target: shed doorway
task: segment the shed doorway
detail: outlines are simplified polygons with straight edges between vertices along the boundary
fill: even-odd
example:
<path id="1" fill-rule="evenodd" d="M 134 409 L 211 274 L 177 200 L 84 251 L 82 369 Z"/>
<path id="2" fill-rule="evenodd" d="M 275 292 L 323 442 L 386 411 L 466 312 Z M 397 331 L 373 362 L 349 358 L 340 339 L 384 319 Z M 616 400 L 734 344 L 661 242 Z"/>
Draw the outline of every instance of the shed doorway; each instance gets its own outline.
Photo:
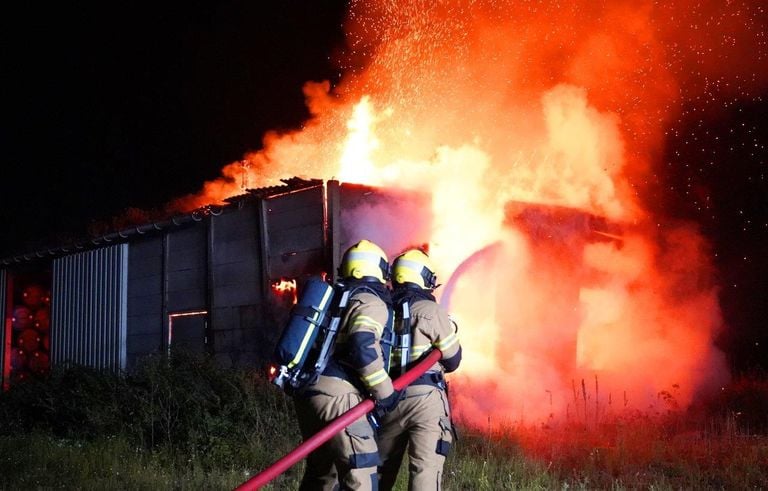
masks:
<path id="1" fill-rule="evenodd" d="M 170 313 L 168 316 L 168 349 L 170 355 L 171 350 L 183 350 L 195 354 L 205 354 L 208 350 L 209 341 L 208 330 L 208 311 L 194 311 L 192 312 L 182 312 Z"/>

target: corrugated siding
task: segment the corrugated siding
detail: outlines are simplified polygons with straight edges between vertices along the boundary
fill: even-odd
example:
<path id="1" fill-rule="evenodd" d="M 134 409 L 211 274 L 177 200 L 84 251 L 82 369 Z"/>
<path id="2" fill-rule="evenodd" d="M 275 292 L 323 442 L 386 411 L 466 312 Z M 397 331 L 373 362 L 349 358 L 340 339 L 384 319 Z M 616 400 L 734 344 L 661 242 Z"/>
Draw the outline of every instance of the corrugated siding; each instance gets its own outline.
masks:
<path id="1" fill-rule="evenodd" d="M 97 368 L 124 369 L 126 357 L 127 293 L 128 244 L 122 244 L 55 259 L 53 264 L 52 323 L 57 328 L 51 332 L 51 364 L 75 363 Z"/>

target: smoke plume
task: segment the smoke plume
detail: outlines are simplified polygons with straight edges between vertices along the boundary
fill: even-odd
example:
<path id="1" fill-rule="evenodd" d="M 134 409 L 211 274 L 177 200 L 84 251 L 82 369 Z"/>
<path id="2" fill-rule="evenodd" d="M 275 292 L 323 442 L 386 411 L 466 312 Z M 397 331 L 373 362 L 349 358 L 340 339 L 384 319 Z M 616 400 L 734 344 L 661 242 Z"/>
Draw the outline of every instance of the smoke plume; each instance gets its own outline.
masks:
<path id="1" fill-rule="evenodd" d="M 716 386 L 727 378 L 724 361 L 712 342 L 722 325 L 710 251 L 694 224 L 671 223 L 650 213 L 647 198 L 659 192 L 654 177 L 667 128 L 688 98 L 742 96 L 765 86 L 766 77 L 754 70 L 754 52 L 762 56 L 761 35 L 764 13 L 758 2 L 633 2 L 422 1 L 352 1 L 346 23 L 347 41 L 338 62 L 345 75 L 335 88 L 326 83 L 307 83 L 304 90 L 312 117 L 299 131 L 265 134 L 263 148 L 224 168 L 222 178 L 206 184 L 203 192 L 182 202 L 190 207 L 238 193 L 243 173 L 252 187 L 275 184 L 279 178 L 302 175 L 431 193 L 430 252 L 446 285 L 442 300 L 459 322 L 466 359 L 456 378 L 457 413 L 470 422 L 537 420 L 585 411 L 588 399 L 595 412 L 657 404 L 660 393 L 669 394 L 683 408 L 700 392 Z M 362 224 L 377 223 L 374 216 L 385 216 L 386 232 L 364 231 L 367 236 L 403 237 L 397 244 L 413 243 L 407 217 L 398 220 L 370 209 L 370 215 L 355 218 Z"/>

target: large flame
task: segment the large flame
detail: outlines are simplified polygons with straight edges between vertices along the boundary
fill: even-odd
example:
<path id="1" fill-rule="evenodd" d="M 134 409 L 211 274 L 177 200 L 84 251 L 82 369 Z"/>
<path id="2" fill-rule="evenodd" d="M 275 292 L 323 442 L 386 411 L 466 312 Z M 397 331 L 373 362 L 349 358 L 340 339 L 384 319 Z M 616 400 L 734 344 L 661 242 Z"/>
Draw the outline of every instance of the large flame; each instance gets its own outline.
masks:
<path id="1" fill-rule="evenodd" d="M 722 382 L 727 373 L 713 339 L 721 323 L 708 246 L 693 226 L 666 224 L 650 216 L 644 203 L 662 145 L 665 126 L 678 112 L 681 91 L 693 96 L 713 88 L 728 94 L 728 80 L 741 79 L 737 91 L 758 87 L 765 81 L 749 77 L 749 54 L 759 37 L 746 18 L 753 14 L 749 4 L 676 2 L 665 7 L 651 1 L 615 2 L 418 1 L 382 0 L 374 2 L 352 2 L 347 20 L 348 45 L 340 64 L 347 74 L 333 90 L 328 83 L 307 83 L 304 90 L 312 117 L 299 132 L 266 134 L 262 149 L 224 168 L 222 179 L 207 183 L 202 193 L 185 201 L 187 206 L 201 205 L 238 193 L 243 171 L 252 187 L 276 184 L 279 178 L 300 175 L 431 192 L 433 211 L 430 251 L 447 286 L 442 298 L 460 324 L 465 360 L 457 378 L 458 414 L 472 422 L 538 419 L 594 407 L 595 414 L 624 404 L 646 407 L 663 391 L 685 407 L 699 390 Z M 601 231 L 587 225 L 596 218 L 607 224 Z"/>

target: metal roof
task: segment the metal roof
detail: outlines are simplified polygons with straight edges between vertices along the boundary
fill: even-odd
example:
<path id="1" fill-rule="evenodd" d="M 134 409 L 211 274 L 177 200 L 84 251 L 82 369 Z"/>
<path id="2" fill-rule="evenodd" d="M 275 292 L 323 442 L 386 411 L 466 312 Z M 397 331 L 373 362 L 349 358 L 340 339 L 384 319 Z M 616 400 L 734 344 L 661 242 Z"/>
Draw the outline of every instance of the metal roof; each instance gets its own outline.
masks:
<path id="1" fill-rule="evenodd" d="M 281 179 L 284 185 L 271 186 L 254 189 L 246 189 L 246 193 L 230 197 L 223 200 L 229 203 L 238 203 L 242 201 L 256 198 L 260 199 L 272 197 L 276 195 L 284 194 L 314 187 L 319 186 L 323 184 L 323 180 L 319 179 L 305 179 L 296 177 L 285 179 Z"/>
<path id="2" fill-rule="evenodd" d="M 244 202 L 256 199 L 262 199 L 323 185 L 323 181 L 319 179 L 304 179 L 296 177 L 280 180 L 285 184 L 254 189 L 247 189 L 246 193 L 224 199 L 227 205 L 207 205 L 183 214 L 177 215 L 164 220 L 133 226 L 102 235 L 73 241 L 65 245 L 58 245 L 0 258 L 0 266 L 5 266 L 46 259 L 99 247 L 110 244 L 124 242 L 133 237 L 156 233 L 160 231 L 200 221 L 210 215 L 216 216 L 222 213 L 225 208 L 239 205 Z"/>

